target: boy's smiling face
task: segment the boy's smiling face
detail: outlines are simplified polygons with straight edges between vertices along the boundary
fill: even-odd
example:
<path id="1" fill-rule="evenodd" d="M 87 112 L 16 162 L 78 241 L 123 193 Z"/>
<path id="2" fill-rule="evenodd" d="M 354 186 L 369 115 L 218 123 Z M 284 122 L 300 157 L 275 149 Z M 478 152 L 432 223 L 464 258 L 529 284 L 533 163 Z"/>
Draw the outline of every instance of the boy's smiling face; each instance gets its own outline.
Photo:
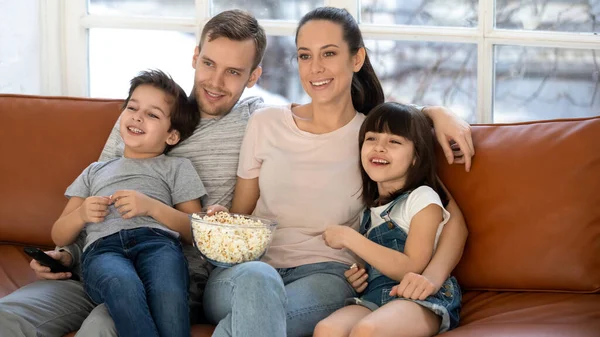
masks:
<path id="1" fill-rule="evenodd" d="M 167 144 L 174 145 L 180 140 L 179 132 L 175 130 L 170 130 L 171 126 L 170 118 L 172 98 L 167 96 L 162 90 L 158 89 L 151 85 L 144 84 L 137 87 L 132 94 L 125 108 L 122 112 L 120 122 L 120 132 L 125 145 L 124 156 L 130 158 L 148 158 L 157 156 L 163 153 Z"/>

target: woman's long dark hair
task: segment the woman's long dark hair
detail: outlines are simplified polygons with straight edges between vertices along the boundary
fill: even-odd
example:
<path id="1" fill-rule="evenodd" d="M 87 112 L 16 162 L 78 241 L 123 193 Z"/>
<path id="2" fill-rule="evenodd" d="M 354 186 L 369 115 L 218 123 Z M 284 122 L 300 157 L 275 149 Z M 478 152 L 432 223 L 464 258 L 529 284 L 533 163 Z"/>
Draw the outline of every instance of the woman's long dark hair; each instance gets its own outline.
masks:
<path id="1" fill-rule="evenodd" d="M 370 112 L 361 127 L 359 134 L 359 150 L 361 152 L 366 132 L 389 133 L 402 137 L 414 143 L 414 152 L 415 162 L 408 170 L 404 187 L 388 196 L 379 196 L 377 183 L 370 178 L 361 164 L 361 172 L 363 184 L 362 197 L 365 204 L 370 207 L 388 203 L 403 193 L 410 191 L 422 185 L 427 185 L 437 192 L 444 206 L 448 204 L 448 198 L 436 174 L 435 152 L 433 135 L 427 118 L 421 111 L 413 107 L 398 103 L 389 102 L 378 105 Z"/>
<path id="2" fill-rule="evenodd" d="M 384 95 L 383 90 L 378 78 L 375 73 L 365 48 L 365 59 L 363 65 L 360 70 L 353 75 L 352 81 L 351 92 L 352 102 L 355 110 L 366 114 L 379 104 L 383 103 L 384 99 Z M 298 33 L 302 26 L 308 22 L 314 20 L 326 20 L 337 24 L 342 27 L 344 41 L 348 44 L 351 55 L 356 55 L 359 49 L 365 47 L 361 32 L 357 23 L 352 16 L 347 10 L 333 7 L 319 7 L 309 12 L 303 16 L 298 25 L 296 32 L 296 42 L 297 44 Z"/>

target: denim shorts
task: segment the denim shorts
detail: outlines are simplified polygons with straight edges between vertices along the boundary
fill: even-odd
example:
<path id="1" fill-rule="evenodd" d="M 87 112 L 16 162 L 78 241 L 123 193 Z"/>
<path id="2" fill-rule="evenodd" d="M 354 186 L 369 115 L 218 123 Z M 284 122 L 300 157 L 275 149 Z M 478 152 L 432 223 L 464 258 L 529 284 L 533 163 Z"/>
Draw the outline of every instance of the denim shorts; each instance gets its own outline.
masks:
<path id="1" fill-rule="evenodd" d="M 393 297 L 389 295 L 391 288 L 399 283 L 390 279 L 391 282 L 385 282 L 378 286 L 371 287 L 369 283 L 369 291 L 364 291 L 361 297 L 346 299 L 346 305 L 350 305 L 355 304 L 363 306 L 373 311 L 389 302 L 396 300 L 405 300 L 414 302 L 430 310 L 440 317 L 441 321 L 439 333 L 441 333 L 456 328 L 459 324 L 459 317 L 462 297 L 459 285 L 454 277 L 450 277 L 444 283 L 438 292 L 428 297 L 424 300 L 415 300 L 398 297 Z"/>

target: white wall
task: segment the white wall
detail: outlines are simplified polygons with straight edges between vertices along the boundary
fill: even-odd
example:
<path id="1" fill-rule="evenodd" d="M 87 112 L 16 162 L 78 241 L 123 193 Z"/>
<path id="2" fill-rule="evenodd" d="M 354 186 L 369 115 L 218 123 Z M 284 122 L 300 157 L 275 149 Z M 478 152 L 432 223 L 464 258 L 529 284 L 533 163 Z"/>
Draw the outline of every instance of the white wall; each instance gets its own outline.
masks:
<path id="1" fill-rule="evenodd" d="M 39 0 L 0 0 L 0 93 L 41 94 L 41 84 L 40 71 L 41 65 L 41 50 L 39 8 Z"/>

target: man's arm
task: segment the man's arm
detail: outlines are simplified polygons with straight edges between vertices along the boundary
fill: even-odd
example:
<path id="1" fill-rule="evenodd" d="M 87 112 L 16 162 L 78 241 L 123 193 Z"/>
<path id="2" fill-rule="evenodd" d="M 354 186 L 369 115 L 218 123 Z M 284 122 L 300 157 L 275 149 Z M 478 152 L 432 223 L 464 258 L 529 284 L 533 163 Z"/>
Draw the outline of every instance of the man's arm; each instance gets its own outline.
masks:
<path id="1" fill-rule="evenodd" d="M 449 164 L 457 163 L 458 164 L 465 164 L 466 172 L 470 171 L 471 165 L 471 159 L 475 153 L 471 133 L 471 128 L 469 124 L 460 118 L 447 108 L 442 106 L 429 106 L 421 108 L 423 112 L 432 122 L 437 139 L 443 150 Z M 454 152 L 452 147 L 458 147 L 459 151 Z"/>

